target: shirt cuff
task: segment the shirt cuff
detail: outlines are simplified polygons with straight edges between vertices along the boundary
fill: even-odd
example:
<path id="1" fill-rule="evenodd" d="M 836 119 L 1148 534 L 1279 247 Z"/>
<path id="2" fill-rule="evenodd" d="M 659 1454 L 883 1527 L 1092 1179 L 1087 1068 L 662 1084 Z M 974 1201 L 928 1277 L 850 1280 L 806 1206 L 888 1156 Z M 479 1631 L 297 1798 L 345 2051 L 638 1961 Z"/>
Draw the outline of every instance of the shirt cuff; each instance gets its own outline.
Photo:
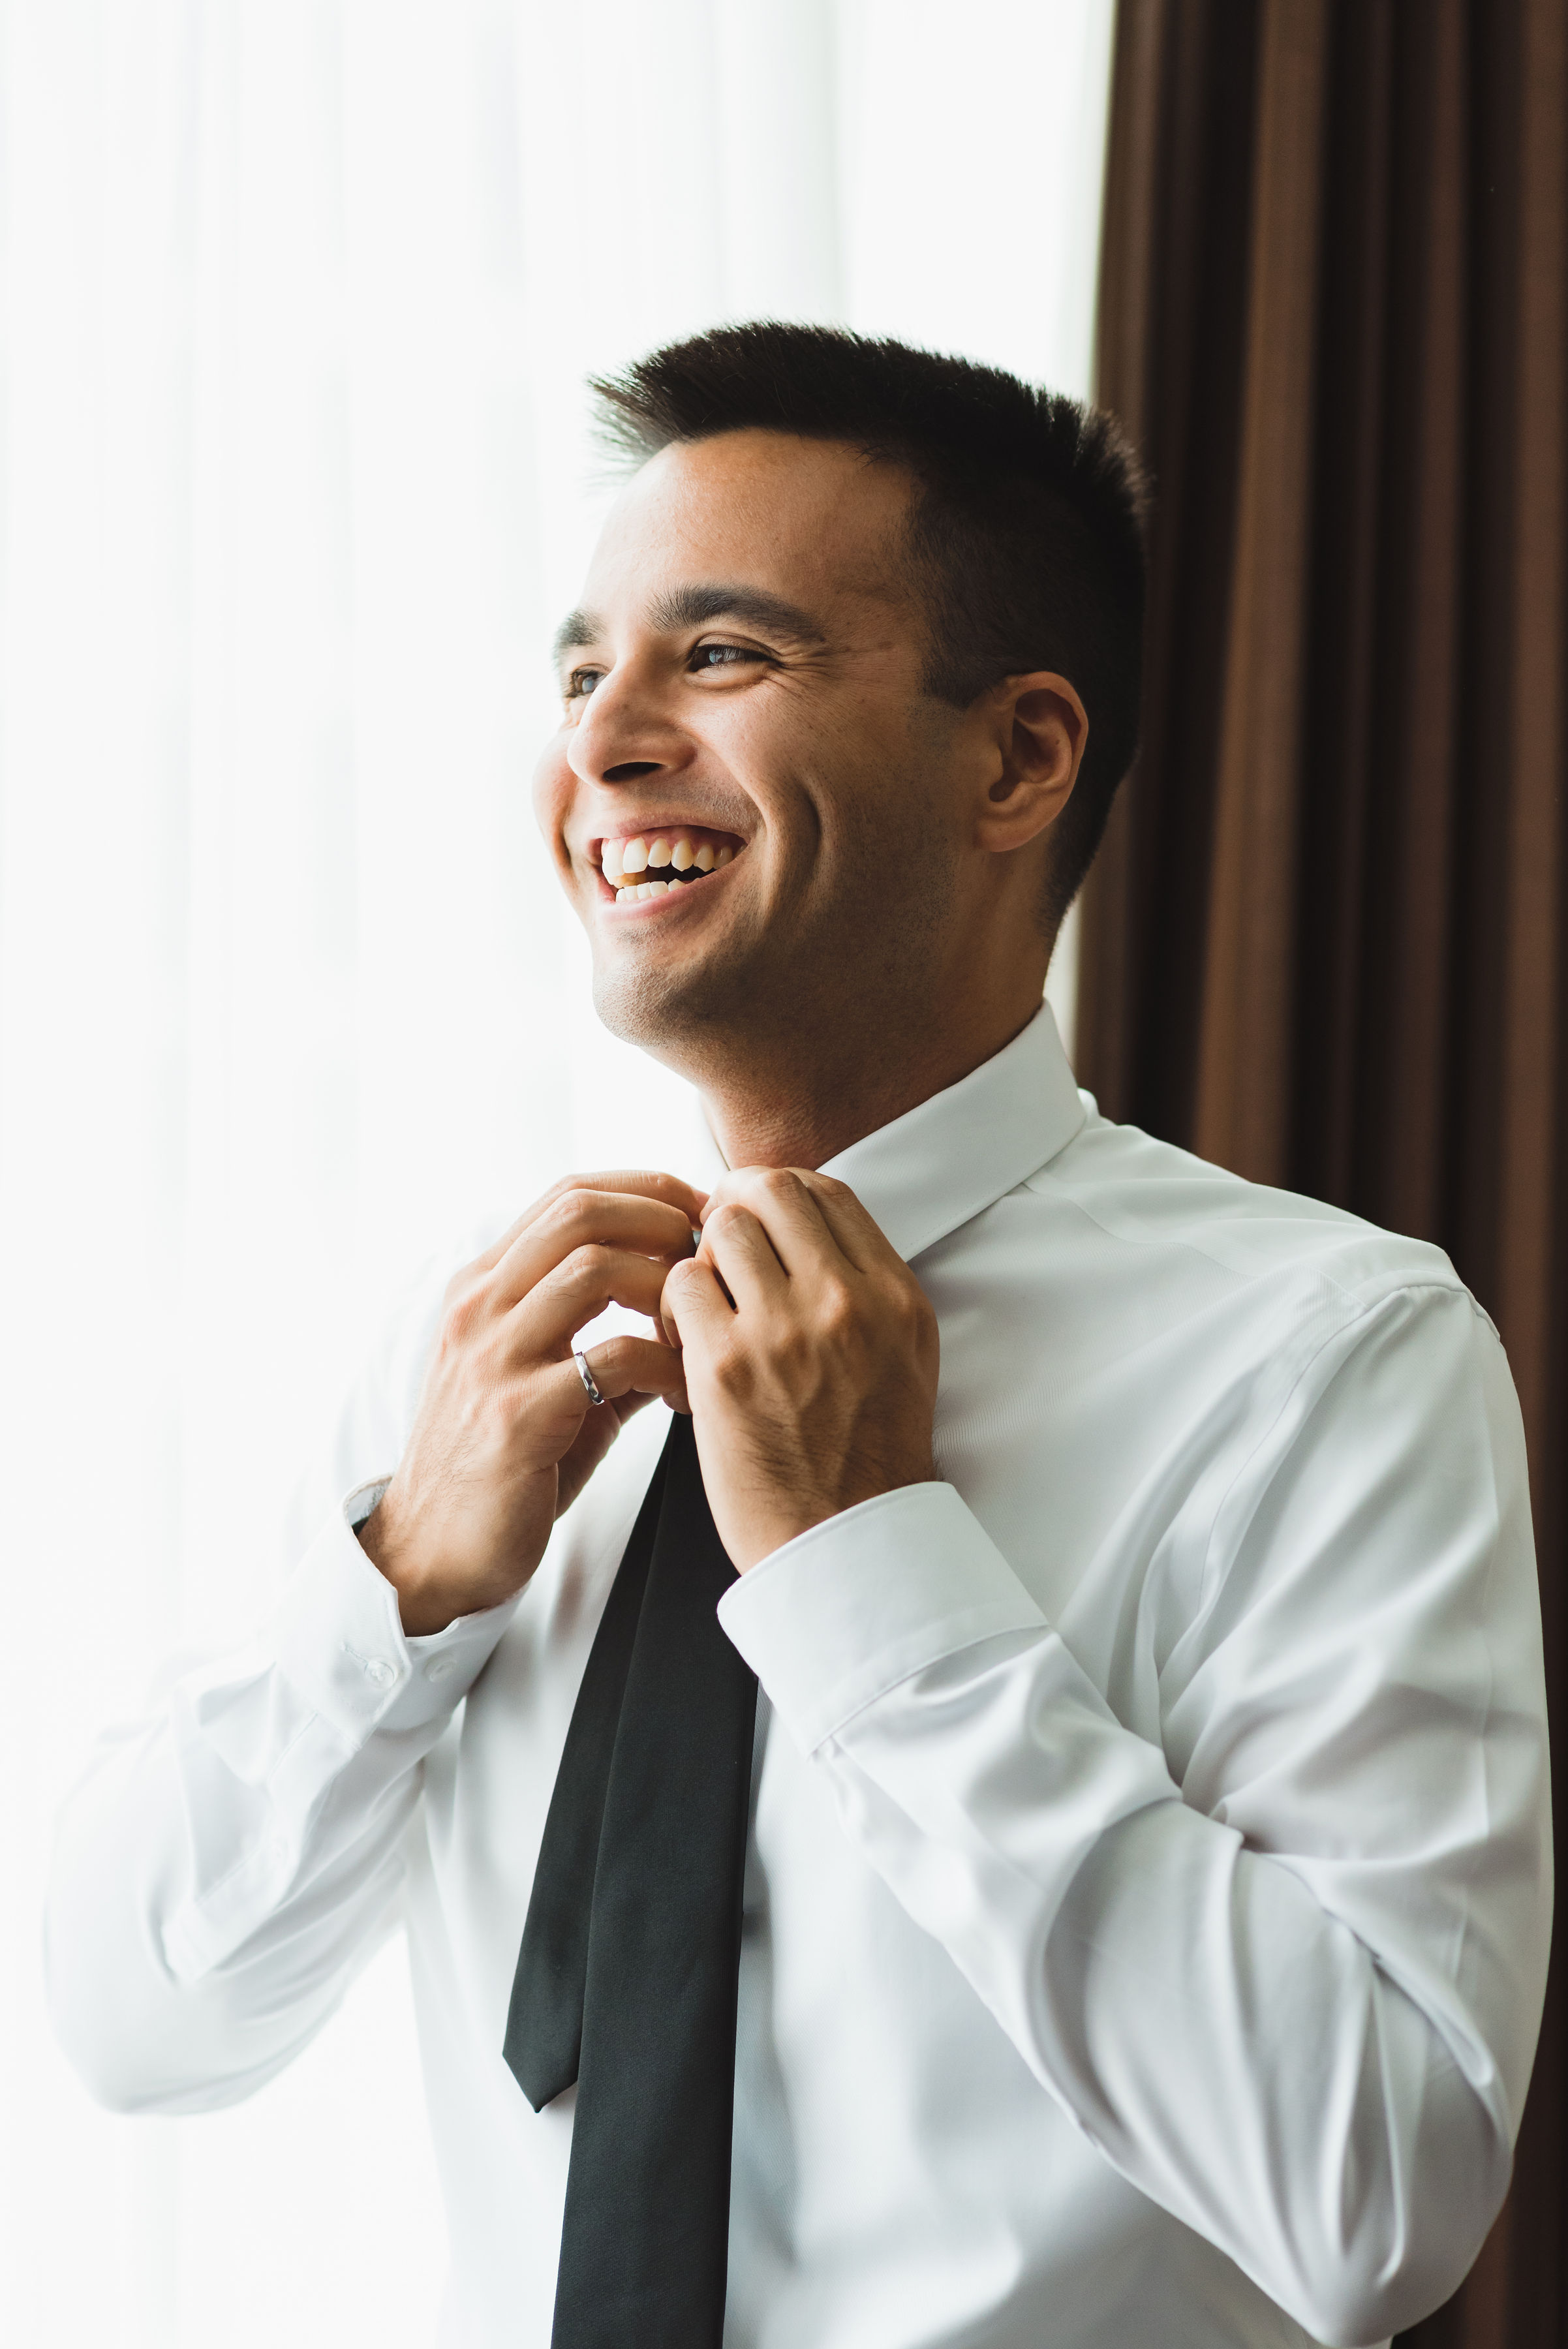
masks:
<path id="1" fill-rule="evenodd" d="M 940 1659 L 996 1633 L 1046 1630 L 1047 1619 L 952 1485 L 933 1481 L 885 1493 L 822 1522 L 776 1550 L 731 1586 L 719 1603 L 720 1624 L 753 1671 L 797 1743 L 808 1753 L 891 1688 Z"/>
<path id="2" fill-rule="evenodd" d="M 362 1548 L 353 1528 L 369 1516 L 389 1478 L 356 1487 L 325 1526 L 285 1588 L 274 1623 L 274 1651 L 284 1673 L 352 1749 L 357 1748 L 375 1731 L 416 1731 L 451 1712 L 467 1692 L 513 1618 L 518 1599 L 455 1620 L 437 1634 L 410 1639 L 402 1629 L 396 1591 Z"/>

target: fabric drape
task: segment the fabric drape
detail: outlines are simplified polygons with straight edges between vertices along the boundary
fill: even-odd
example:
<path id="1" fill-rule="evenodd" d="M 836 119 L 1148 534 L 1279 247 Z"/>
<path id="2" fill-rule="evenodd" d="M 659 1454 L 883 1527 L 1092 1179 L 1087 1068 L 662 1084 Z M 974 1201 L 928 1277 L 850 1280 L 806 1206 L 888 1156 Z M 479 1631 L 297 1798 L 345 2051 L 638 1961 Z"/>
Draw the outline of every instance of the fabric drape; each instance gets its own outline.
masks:
<path id="1" fill-rule="evenodd" d="M 1531 1450 L 1550 1692 L 1563 1740 L 1568 1257 L 1563 1202 L 1568 1194 L 1568 9 L 1547 0 L 1121 0 L 1115 58 L 1099 319 L 1098 397 L 1124 418 L 1152 467 L 1155 492 L 1144 742 L 1085 896 L 1076 1065 L 1106 1110 L 1256 1179 L 1300 1189 L 1442 1246 L 1500 1326 L 1521 1394 Z M 1547 2349 L 1563 2325 L 1564 2046 L 1561 1965 L 1556 1967 L 1509 2202 L 1465 2288 L 1406 2340 L 1425 2349 Z"/>

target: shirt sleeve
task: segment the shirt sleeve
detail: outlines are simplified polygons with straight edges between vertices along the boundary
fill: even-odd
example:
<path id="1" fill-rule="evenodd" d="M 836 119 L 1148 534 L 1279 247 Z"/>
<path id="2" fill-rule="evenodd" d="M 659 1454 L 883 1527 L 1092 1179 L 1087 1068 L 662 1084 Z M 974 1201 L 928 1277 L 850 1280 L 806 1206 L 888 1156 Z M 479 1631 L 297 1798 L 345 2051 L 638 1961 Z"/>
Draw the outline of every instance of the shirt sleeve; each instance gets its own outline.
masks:
<path id="1" fill-rule="evenodd" d="M 354 1534 L 397 1461 L 397 1392 L 410 1383 L 394 1357 L 374 1361 L 351 1396 L 333 1444 L 303 1489 L 317 1497 L 348 1462 L 379 1449 L 380 1475 L 329 1505 L 307 1542 L 266 1630 L 241 1648 L 177 1672 L 142 1719 L 104 1737 L 60 1816 L 45 1925 L 46 1977 L 54 2024 L 67 2053 L 99 2101 L 122 2111 L 192 2112 L 238 2101 L 280 2071 L 324 2023 L 391 1921 L 401 1881 L 403 1834 L 421 1786 L 421 1765 L 509 1622 L 516 1602 L 456 1621 L 431 1638 L 405 1638 L 395 1595 Z"/>
<path id="2" fill-rule="evenodd" d="M 843 1825 L 913 1919 L 940 1941 L 1049 2093 L 1123 2177 L 1225 2252 L 1316 2338 L 1334 2344 L 1379 2342 L 1428 2313 L 1462 2280 L 1504 2195 L 1543 1996 L 1551 1907 L 1543 1677 L 1521 1429 L 1507 1369 L 1490 1326 L 1459 1290 L 1399 1289 L 1354 1316 L 1306 1361 L 1273 1431 L 1241 1465 L 1211 1525 L 1197 1604 L 1173 1608 L 1154 1568 L 1140 1598 L 1140 1637 L 1158 1683 L 1154 1735 L 1125 1726 L 954 1490 L 931 1484 L 882 1496 L 805 1533 L 735 1583 L 720 1614 L 795 1740 L 829 1778 Z"/>

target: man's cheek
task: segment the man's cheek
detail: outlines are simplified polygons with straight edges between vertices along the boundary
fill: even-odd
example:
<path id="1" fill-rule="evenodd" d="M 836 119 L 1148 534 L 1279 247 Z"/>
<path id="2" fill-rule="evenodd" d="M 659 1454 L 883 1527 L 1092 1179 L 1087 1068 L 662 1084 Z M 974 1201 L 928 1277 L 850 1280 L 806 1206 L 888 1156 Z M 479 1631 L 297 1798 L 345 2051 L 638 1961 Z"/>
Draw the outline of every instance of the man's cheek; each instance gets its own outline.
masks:
<path id="1" fill-rule="evenodd" d="M 546 743 L 535 766 L 531 787 L 531 799 L 535 823 L 557 866 L 566 871 L 570 862 L 563 836 L 570 808 L 575 778 L 566 759 L 563 730 Z"/>

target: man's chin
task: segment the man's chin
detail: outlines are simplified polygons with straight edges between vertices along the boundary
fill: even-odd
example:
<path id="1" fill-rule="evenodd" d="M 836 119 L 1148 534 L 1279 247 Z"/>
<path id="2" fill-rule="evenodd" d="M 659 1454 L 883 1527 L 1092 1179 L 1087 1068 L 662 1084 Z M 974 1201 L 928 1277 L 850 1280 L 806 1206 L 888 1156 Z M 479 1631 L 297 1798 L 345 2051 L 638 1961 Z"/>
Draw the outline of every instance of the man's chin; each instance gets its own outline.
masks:
<path id="1" fill-rule="evenodd" d="M 617 954 L 595 959 L 592 997 L 598 1019 L 609 1032 L 660 1059 L 680 1054 L 682 1045 L 707 1040 L 743 1024 L 742 1007 L 754 1003 L 754 988 L 734 957 L 662 961 Z"/>

